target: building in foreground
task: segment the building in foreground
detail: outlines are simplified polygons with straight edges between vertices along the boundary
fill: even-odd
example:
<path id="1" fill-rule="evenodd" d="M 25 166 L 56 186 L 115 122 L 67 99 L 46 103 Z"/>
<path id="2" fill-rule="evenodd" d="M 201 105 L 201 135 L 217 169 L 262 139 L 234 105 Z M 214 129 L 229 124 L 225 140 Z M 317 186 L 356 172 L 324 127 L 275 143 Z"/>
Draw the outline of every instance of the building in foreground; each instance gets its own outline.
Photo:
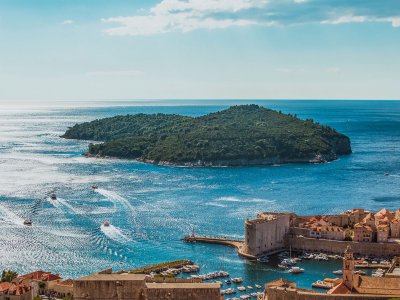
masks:
<path id="1" fill-rule="evenodd" d="M 343 260 L 343 266 L 342 268 L 343 276 L 340 280 L 336 281 L 334 287 L 329 290 L 326 294 L 317 293 L 311 290 L 301 289 L 296 288 L 296 284 L 283 279 L 268 283 L 265 286 L 264 300 L 331 300 L 335 299 L 362 300 L 397 299 L 400 297 L 400 262 L 399 258 L 395 257 L 392 262 L 391 266 L 383 277 L 379 277 L 363 276 L 355 273 L 355 261 L 350 247 L 348 247 L 345 252 Z"/>
<path id="2" fill-rule="evenodd" d="M 178 278 L 153 278 L 144 274 L 130 274 L 128 273 L 116 274 L 110 269 L 74 280 L 74 299 L 77 300 L 152 300 L 160 299 L 191 300 L 221 300 L 220 289 L 220 284 L 216 283 L 203 283 L 197 280 Z"/>

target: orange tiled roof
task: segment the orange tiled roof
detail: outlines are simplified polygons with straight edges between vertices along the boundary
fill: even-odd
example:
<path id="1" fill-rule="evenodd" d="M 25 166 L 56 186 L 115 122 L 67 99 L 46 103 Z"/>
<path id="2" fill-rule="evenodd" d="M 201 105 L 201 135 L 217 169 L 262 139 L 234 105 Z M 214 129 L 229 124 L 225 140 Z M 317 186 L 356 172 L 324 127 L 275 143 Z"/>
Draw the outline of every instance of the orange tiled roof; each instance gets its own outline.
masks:
<path id="1" fill-rule="evenodd" d="M 342 282 L 331 289 L 326 293 L 328 294 L 350 294 L 351 292 L 346 285 Z"/>
<path id="2" fill-rule="evenodd" d="M 24 294 L 30 291 L 32 288 L 31 286 L 24 284 L 11 283 L 7 282 L 2 282 L 4 283 L 0 283 L 0 292 L 6 293 L 8 295 L 14 295 L 19 296 Z"/>
<path id="3" fill-rule="evenodd" d="M 55 280 L 62 279 L 58 274 L 53 274 L 50 272 L 45 272 L 40 270 L 35 272 L 34 272 L 19 276 L 18 278 L 29 279 L 41 281 L 51 281 Z"/>

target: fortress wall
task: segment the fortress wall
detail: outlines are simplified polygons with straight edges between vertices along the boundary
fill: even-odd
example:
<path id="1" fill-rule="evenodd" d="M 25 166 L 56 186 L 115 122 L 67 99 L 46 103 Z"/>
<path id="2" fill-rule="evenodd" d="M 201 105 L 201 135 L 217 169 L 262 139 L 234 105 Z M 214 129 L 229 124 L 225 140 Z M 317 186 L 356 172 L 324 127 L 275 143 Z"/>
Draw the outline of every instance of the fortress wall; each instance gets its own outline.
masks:
<path id="1" fill-rule="evenodd" d="M 374 243 L 341 241 L 318 239 L 288 235 L 286 238 L 286 246 L 288 249 L 291 245 L 292 250 L 298 250 L 314 252 L 325 252 L 338 254 L 342 255 L 349 244 L 352 248 L 353 253 L 357 255 L 375 256 L 379 257 L 386 256 L 400 256 L 400 244 L 392 243 Z"/>
<path id="2" fill-rule="evenodd" d="M 342 294 L 338 295 L 330 295 L 326 294 L 316 293 L 301 291 L 295 289 L 289 288 L 275 287 L 271 287 L 266 290 L 267 295 L 266 300 L 339 300 L 343 299 L 348 300 L 374 300 L 393 299 L 393 296 L 382 296 L 370 295 L 350 294 L 346 295 Z"/>

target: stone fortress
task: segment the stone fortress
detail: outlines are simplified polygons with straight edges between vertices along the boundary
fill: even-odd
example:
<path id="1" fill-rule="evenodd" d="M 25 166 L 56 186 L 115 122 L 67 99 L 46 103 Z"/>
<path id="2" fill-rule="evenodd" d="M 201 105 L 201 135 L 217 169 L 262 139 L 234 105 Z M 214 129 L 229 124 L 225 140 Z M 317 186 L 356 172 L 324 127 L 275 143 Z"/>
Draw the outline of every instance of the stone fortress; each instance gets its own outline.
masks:
<path id="1" fill-rule="evenodd" d="M 400 208 L 395 211 L 390 211 L 385 208 L 375 213 L 359 208 L 350 210 L 337 215 L 298 216 L 294 213 L 281 213 L 269 212 L 259 213 L 255 219 L 249 219 L 245 221 L 245 239 L 239 253 L 255 257 L 265 254 L 272 254 L 286 248 L 304 251 L 321 251 L 342 254 L 349 242 L 352 246 L 355 253 L 363 255 L 394 256 L 400 254 Z"/>

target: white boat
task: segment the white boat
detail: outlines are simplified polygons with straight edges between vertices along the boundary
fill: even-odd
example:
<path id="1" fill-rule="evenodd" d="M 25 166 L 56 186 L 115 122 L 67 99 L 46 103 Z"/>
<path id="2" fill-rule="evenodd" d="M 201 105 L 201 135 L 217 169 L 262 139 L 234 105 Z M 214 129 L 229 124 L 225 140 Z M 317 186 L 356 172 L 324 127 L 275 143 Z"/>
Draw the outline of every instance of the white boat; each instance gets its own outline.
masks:
<path id="1" fill-rule="evenodd" d="M 334 273 L 332 274 L 339 275 L 343 275 L 343 271 L 341 270 L 337 270 L 332 272 Z"/>
<path id="2" fill-rule="evenodd" d="M 243 279 L 240 277 L 236 278 L 234 278 L 233 277 L 232 282 L 238 284 L 243 282 Z"/>
<path id="3" fill-rule="evenodd" d="M 248 289 L 252 290 L 254 288 L 251 286 L 247 286 L 247 290 Z"/>
<path id="4" fill-rule="evenodd" d="M 288 271 L 293 274 L 297 274 L 304 273 L 304 269 L 299 267 L 293 267 Z"/>
<path id="5" fill-rule="evenodd" d="M 241 286 L 237 288 L 238 290 L 238 291 L 242 292 L 246 290 L 247 289 L 243 286 Z"/>
<path id="6" fill-rule="evenodd" d="M 256 284 L 255 283 L 255 287 L 258 289 L 262 288 L 261 287 L 260 285 Z"/>

